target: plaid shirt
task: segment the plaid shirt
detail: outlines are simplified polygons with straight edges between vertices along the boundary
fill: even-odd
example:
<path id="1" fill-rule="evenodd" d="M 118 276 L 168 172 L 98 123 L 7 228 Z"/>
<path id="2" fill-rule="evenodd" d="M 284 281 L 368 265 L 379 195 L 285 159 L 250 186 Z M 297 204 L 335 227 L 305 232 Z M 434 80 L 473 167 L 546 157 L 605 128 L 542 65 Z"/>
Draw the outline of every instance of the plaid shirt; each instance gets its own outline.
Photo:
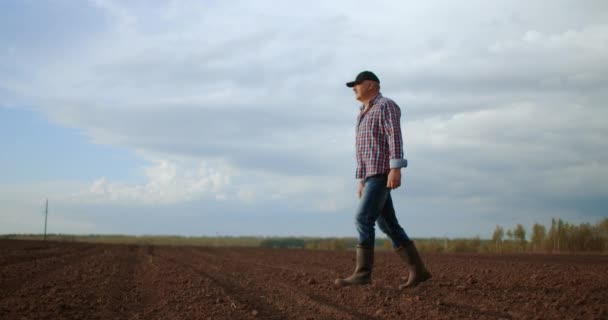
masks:
<path id="1" fill-rule="evenodd" d="M 379 94 L 369 102 L 370 107 L 365 110 L 365 106 L 361 106 L 361 110 L 357 120 L 356 137 L 356 152 L 357 162 L 356 179 L 363 179 L 378 174 L 386 174 L 393 168 L 407 167 L 407 160 L 403 158 L 403 145 L 400 124 L 401 111 L 397 104 L 393 101 Z"/>

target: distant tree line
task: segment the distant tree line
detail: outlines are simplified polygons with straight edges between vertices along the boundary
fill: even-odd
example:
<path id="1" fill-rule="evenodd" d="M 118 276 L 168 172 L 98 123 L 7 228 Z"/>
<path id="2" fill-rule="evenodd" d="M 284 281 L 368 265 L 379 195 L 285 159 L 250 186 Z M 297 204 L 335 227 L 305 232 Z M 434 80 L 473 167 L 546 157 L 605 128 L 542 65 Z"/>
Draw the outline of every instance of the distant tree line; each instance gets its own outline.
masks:
<path id="1" fill-rule="evenodd" d="M 536 223 L 532 226 L 530 237 L 527 237 L 527 231 L 521 224 L 517 224 L 513 229 L 507 229 L 506 233 L 501 225 L 496 225 L 492 236 L 492 240 L 494 244 L 493 252 L 512 252 L 516 251 L 523 252 L 602 252 L 608 250 L 608 218 L 604 218 L 594 225 L 587 223 L 582 223 L 578 225 L 572 224 L 565 222 L 561 219 L 553 218 L 548 232 L 544 225 Z"/>
<path id="2" fill-rule="evenodd" d="M 289 237 L 285 238 L 271 238 L 265 239 L 260 242 L 260 247 L 277 248 L 303 248 L 305 244 L 305 240 L 298 238 Z"/>
<path id="3" fill-rule="evenodd" d="M 608 252 L 608 218 L 604 218 L 595 224 L 583 223 L 578 225 L 567 223 L 560 219 L 552 219 L 549 230 L 543 225 L 536 223 L 532 226 L 529 233 L 521 223 L 510 229 L 506 229 L 499 225 L 495 227 L 491 239 L 469 238 L 419 238 L 415 239 L 416 245 L 421 252 L 450 253 L 468 252 L 491 253 L 544 252 L 552 253 L 585 252 Z M 357 239 L 353 237 L 341 238 L 287 237 L 237 237 L 225 236 L 209 237 L 159 236 L 101 235 L 79 235 L 49 234 L 47 239 L 53 241 L 72 241 L 106 243 L 122 243 L 156 245 L 186 245 L 224 247 L 250 247 L 287 248 L 321 250 L 344 250 L 353 249 L 357 243 Z M 6 234 L 0 235 L 0 239 L 42 240 L 42 234 Z M 378 238 L 376 242 L 376 250 L 393 250 L 391 243 L 388 239 Z"/>
<path id="4" fill-rule="evenodd" d="M 286 237 L 284 238 L 271 238 L 265 239 L 260 242 L 260 247 L 277 248 L 296 248 L 318 250 L 335 250 L 339 251 L 356 246 L 356 238 L 304 238 Z"/>

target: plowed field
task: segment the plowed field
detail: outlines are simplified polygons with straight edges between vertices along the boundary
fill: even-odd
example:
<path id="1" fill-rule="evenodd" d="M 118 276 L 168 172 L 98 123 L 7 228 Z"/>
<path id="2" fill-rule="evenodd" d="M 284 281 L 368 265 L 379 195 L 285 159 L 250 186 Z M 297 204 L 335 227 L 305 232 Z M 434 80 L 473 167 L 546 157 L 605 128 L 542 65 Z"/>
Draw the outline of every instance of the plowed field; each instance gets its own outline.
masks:
<path id="1" fill-rule="evenodd" d="M 0 245 L 0 319 L 406 319 L 608 319 L 608 256 L 592 255 L 500 255 L 446 254 L 423 255 L 434 278 L 415 289 L 398 291 L 398 284 L 404 280 L 406 269 L 395 254 L 388 252 L 377 252 L 373 286 L 338 288 L 332 284 L 336 277 L 349 275 L 354 266 L 354 252 L 308 251 L 304 250 L 117 245 L 1 240 Z"/>

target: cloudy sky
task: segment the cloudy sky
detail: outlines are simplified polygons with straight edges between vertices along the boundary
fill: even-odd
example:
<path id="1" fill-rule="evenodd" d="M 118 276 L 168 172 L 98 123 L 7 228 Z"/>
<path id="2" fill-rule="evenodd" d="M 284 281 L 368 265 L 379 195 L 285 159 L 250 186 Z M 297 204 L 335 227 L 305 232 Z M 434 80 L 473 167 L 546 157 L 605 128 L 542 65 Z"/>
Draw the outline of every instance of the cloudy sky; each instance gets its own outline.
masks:
<path id="1" fill-rule="evenodd" d="M 359 104 L 345 84 L 361 70 L 372 70 L 380 77 L 383 93 L 401 106 L 405 154 L 411 165 L 403 171 L 403 187 L 392 193 L 399 219 L 411 237 L 489 236 L 497 223 L 509 229 L 519 222 L 528 227 L 537 222 L 547 225 L 554 216 L 574 223 L 595 222 L 608 215 L 608 14 L 607 1 L 223 1 L 132 1 L 4 0 L 0 9 L 0 233 L 42 233 L 44 199 L 50 200 L 49 232 L 208 235 L 274 235 L 355 236 L 354 211 L 357 205 L 354 148 L 354 126 Z"/>

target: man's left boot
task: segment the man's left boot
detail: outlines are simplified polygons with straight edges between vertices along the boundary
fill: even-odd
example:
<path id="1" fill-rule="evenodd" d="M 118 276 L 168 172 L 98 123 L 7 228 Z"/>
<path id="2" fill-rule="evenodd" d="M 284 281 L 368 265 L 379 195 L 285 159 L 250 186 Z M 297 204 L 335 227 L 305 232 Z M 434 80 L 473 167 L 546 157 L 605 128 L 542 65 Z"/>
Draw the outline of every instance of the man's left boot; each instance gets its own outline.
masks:
<path id="1" fill-rule="evenodd" d="M 410 288 L 414 287 L 423 282 L 431 278 L 432 276 L 425 266 L 413 242 L 409 242 L 408 244 L 400 246 L 396 251 L 396 252 L 407 265 L 409 270 L 409 276 L 407 281 L 405 284 L 399 285 L 399 289 Z"/>

